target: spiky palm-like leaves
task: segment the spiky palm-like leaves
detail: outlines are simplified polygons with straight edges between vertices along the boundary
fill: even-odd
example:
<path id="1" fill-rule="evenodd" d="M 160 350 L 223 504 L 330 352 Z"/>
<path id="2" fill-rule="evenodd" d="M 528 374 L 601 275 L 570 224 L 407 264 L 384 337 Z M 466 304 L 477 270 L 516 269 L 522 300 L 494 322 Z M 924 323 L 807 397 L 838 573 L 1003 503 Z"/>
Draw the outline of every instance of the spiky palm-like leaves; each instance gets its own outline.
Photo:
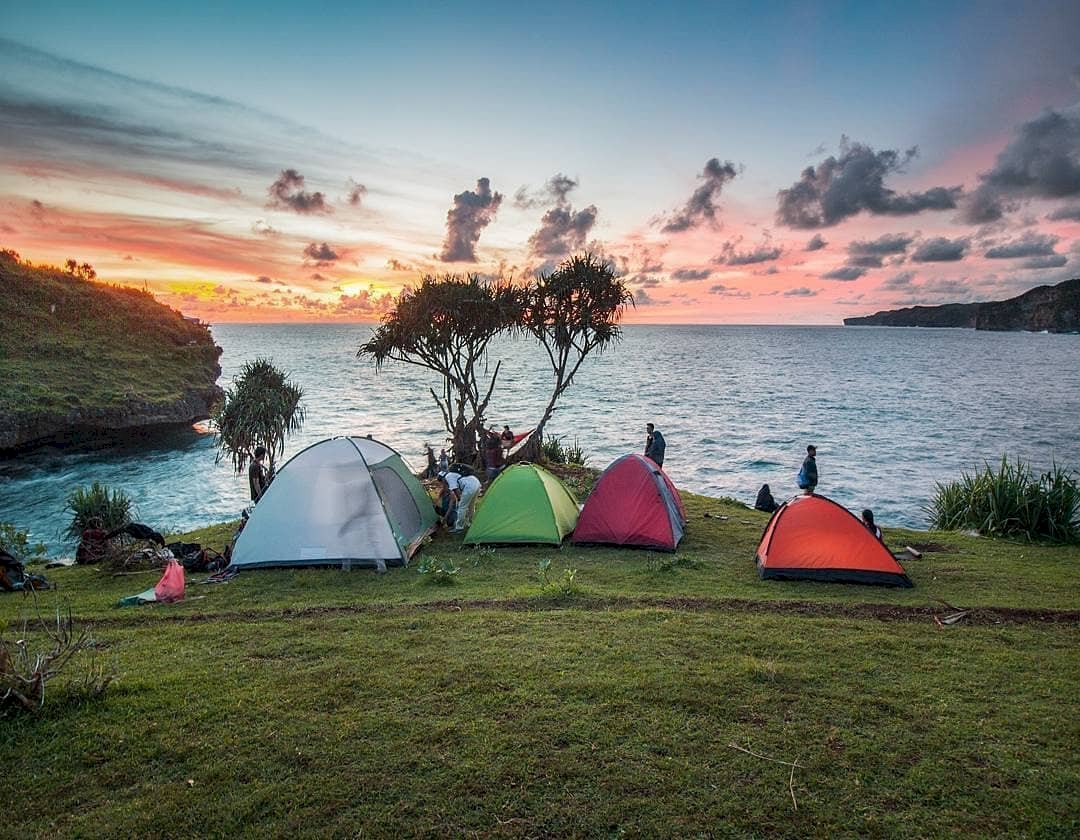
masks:
<path id="1" fill-rule="evenodd" d="M 1049 471 L 1036 478 L 1029 466 L 1018 460 L 1012 465 L 1004 455 L 997 469 L 986 463 L 983 471 L 972 474 L 963 473 L 959 480 L 945 484 L 938 483 L 934 497 L 926 508 L 933 528 L 944 530 L 974 529 L 986 535 L 1023 538 L 1028 540 L 1067 543 L 1080 542 L 1080 484 L 1075 473 L 1054 464 Z"/>
<path id="2" fill-rule="evenodd" d="M 276 458 L 283 454 L 287 436 L 301 429 L 306 411 L 302 405 L 303 389 L 289 381 L 288 375 L 274 366 L 269 359 L 258 358 L 246 364 L 227 390 L 214 416 L 219 448 L 219 458 L 229 456 L 236 473 L 242 473 L 254 456 L 254 451 L 258 445 L 265 446 L 268 452 L 270 474 L 274 474 Z"/>

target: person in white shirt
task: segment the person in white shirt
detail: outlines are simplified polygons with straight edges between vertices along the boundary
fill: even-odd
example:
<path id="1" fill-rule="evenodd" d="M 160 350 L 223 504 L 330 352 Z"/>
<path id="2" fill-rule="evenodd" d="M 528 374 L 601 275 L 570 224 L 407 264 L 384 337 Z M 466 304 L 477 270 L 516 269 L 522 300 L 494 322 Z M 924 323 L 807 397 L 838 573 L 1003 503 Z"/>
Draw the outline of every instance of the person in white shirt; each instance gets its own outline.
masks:
<path id="1" fill-rule="evenodd" d="M 450 530 L 450 534 L 463 532 L 469 520 L 471 503 L 481 488 L 481 482 L 476 476 L 470 475 L 466 476 L 455 472 L 440 473 L 440 477 L 454 497 L 456 510 L 454 525 Z"/>

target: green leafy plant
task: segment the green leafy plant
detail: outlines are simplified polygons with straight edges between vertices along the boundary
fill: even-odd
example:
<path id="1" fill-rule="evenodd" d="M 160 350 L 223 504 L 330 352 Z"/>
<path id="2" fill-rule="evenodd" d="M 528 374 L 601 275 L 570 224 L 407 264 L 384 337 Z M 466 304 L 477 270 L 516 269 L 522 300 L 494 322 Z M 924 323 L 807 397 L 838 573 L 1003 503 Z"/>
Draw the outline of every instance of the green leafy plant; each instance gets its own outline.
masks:
<path id="1" fill-rule="evenodd" d="M 576 582 L 578 571 L 574 569 L 564 568 L 562 574 L 556 577 L 551 576 L 551 560 L 546 558 L 538 562 L 538 574 L 542 583 L 542 589 L 545 594 L 551 594 L 559 596 L 569 596 L 579 592 L 579 588 Z"/>
<path id="2" fill-rule="evenodd" d="M 119 489 L 112 489 L 98 482 L 94 482 L 89 488 L 80 487 L 70 493 L 66 501 L 66 509 L 72 514 L 72 520 L 65 532 L 66 536 L 76 540 L 84 530 L 89 527 L 90 520 L 96 518 L 100 520 L 102 529 L 111 530 L 119 528 L 132 521 L 132 502 L 125 492 Z"/>
<path id="3" fill-rule="evenodd" d="M 241 473 L 253 458 L 255 449 L 261 445 L 266 448 L 269 458 L 269 472 L 273 476 L 277 457 L 284 454 L 286 436 L 301 429 L 305 416 L 305 409 L 301 403 L 304 393 L 302 388 L 289 381 L 288 374 L 276 368 L 269 359 L 258 358 L 245 365 L 226 392 L 214 415 L 220 457 L 228 456 L 236 472 Z"/>
<path id="4" fill-rule="evenodd" d="M 41 543 L 30 544 L 27 532 L 16 528 L 13 524 L 6 522 L 0 522 L 0 547 L 7 552 L 23 565 L 44 559 L 47 549 L 45 545 Z"/>
<path id="5" fill-rule="evenodd" d="M 444 560 L 434 556 L 426 556 L 417 566 L 418 573 L 426 578 L 429 582 L 439 585 L 446 585 L 454 583 L 460 569 L 450 559 Z"/>
<path id="6" fill-rule="evenodd" d="M 654 557 L 649 558 L 647 565 L 650 571 L 666 573 L 673 572 L 680 568 L 691 569 L 698 569 L 702 567 L 702 562 L 683 556 Z"/>
<path id="7" fill-rule="evenodd" d="M 924 509 L 929 516 L 931 527 L 940 530 L 956 530 L 973 529 L 985 535 L 1061 543 L 1080 543 L 1080 486 L 1076 473 L 1053 464 L 1048 471 L 1038 476 L 1021 459 L 1011 464 L 1004 455 L 996 468 L 985 462 L 983 470 L 971 474 L 963 473 L 958 481 L 937 484 L 934 497 Z"/>

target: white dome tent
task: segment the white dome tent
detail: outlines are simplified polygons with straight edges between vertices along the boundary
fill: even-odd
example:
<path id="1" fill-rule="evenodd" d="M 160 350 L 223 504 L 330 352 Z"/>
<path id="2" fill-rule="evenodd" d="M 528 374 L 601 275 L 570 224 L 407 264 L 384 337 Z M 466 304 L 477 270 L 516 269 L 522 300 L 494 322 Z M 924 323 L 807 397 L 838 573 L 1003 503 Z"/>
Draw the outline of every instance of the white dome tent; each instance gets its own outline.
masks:
<path id="1" fill-rule="evenodd" d="M 405 566 L 436 523 L 436 515 L 427 494 L 396 450 L 368 437 L 336 437 L 311 445 L 290 459 L 281 469 L 252 512 L 233 549 L 231 567 L 238 569 L 266 567 L 342 565 L 383 570 L 388 566 Z"/>

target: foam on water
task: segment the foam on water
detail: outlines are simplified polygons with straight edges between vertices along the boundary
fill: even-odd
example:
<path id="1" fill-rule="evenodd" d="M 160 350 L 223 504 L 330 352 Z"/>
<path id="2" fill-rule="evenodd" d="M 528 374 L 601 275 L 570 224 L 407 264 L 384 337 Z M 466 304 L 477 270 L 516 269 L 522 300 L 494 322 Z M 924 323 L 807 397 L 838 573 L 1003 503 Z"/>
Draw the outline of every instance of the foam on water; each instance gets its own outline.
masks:
<path id="1" fill-rule="evenodd" d="M 795 492 L 794 480 L 807 443 L 817 444 L 821 492 L 852 508 L 872 507 L 882 525 L 922 526 L 934 485 L 1009 452 L 1043 468 L 1052 462 L 1080 469 L 1080 336 L 954 330 L 809 327 L 633 326 L 618 347 L 586 363 L 549 424 L 549 432 L 578 441 L 598 468 L 625 453 L 643 450 L 645 422 L 654 421 L 668 441 L 666 467 L 677 485 L 696 492 L 751 500 L 764 482 L 782 499 Z M 236 517 L 247 501 L 247 477 L 234 475 L 228 463 L 216 463 L 213 438 L 190 429 L 148 435 L 119 447 L 76 453 L 44 450 L 0 463 L 0 521 L 11 521 L 58 551 L 66 494 L 95 480 L 124 489 L 134 500 L 141 518 L 161 529 L 186 529 Z M 338 434 L 373 434 L 420 466 L 424 442 L 442 446 L 441 418 L 427 390 L 438 382 L 413 366 L 391 363 L 378 372 L 354 353 L 371 332 L 363 325 L 218 325 L 212 331 L 223 349 L 224 385 L 246 360 L 268 355 L 306 389 L 307 418 L 302 432 L 289 439 L 286 458 L 315 441 Z M 493 349 L 488 368 L 503 360 L 488 422 L 523 432 L 540 416 L 552 377 L 533 346 L 525 340 L 506 340 Z"/>

